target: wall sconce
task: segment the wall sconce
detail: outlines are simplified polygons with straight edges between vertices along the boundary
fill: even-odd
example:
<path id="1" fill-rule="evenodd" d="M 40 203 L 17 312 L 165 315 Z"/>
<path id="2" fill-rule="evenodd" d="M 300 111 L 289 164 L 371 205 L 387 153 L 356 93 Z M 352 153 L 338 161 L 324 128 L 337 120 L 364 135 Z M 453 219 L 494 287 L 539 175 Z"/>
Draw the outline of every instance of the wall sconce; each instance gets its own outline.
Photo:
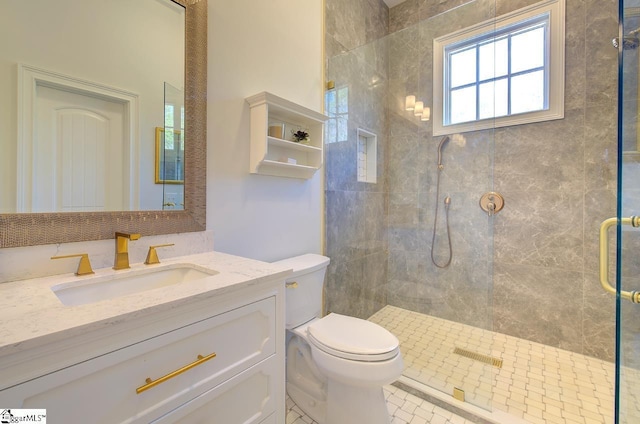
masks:
<path id="1" fill-rule="evenodd" d="M 415 103 L 414 110 L 414 114 L 415 116 L 419 116 L 422 115 L 424 107 L 424 105 L 422 101 L 419 101 Z"/>
<path id="2" fill-rule="evenodd" d="M 416 101 L 415 102 L 416 99 L 414 95 L 408 95 L 410 96 L 406 96 L 405 103 L 405 108 L 407 111 L 411 111 L 414 110 L 415 105 Z"/>
<path id="3" fill-rule="evenodd" d="M 408 111 L 413 111 L 413 113 L 416 117 L 420 117 L 421 121 L 430 121 L 430 107 L 425 107 L 423 101 L 416 101 L 416 95 L 408 95 L 405 99 L 405 109 Z"/>
<path id="4" fill-rule="evenodd" d="M 428 107 L 424 107 L 421 117 L 421 121 L 429 121 L 430 117 L 430 108 Z"/>

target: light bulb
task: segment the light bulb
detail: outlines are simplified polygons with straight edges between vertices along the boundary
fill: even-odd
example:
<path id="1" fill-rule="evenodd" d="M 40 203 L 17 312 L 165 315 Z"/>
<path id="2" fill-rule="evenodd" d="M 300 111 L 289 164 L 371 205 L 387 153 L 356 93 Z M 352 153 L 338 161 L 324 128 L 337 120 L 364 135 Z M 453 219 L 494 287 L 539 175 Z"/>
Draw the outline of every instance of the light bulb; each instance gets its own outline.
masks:
<path id="1" fill-rule="evenodd" d="M 414 111 L 414 115 L 417 116 L 423 115 L 422 114 L 424 105 L 422 101 L 419 101 L 415 103 Z"/>
<path id="2" fill-rule="evenodd" d="M 430 108 L 428 107 L 424 107 L 421 117 L 421 121 L 428 121 L 430 118 Z"/>
<path id="3" fill-rule="evenodd" d="M 415 104 L 415 96 L 413 95 L 408 95 L 410 96 L 406 96 L 405 103 L 405 107 L 407 111 L 409 111 L 414 110 Z"/>

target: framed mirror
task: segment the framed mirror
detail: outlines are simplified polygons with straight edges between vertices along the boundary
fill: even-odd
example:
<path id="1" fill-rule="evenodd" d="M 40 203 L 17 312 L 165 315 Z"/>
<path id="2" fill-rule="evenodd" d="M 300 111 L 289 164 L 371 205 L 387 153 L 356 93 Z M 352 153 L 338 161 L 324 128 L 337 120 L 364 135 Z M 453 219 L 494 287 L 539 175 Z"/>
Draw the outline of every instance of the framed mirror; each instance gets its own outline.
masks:
<path id="1" fill-rule="evenodd" d="M 159 2 L 174 2 L 184 7 L 185 25 L 184 80 L 184 130 L 183 137 L 190 142 L 184 146 L 184 210 L 156 210 L 92 212 L 0 213 L 0 247 L 14 247 L 106 239 L 113 238 L 114 231 L 127 231 L 150 235 L 202 231 L 206 229 L 206 125 L 207 59 L 207 0 L 153 0 Z M 4 115 L 3 120 L 11 121 L 16 118 L 17 111 L 12 110 L 0 110 Z M 118 38 L 118 31 L 114 29 L 113 38 Z M 132 43 L 133 39 L 123 39 L 122 42 Z M 153 173 L 146 177 L 153 183 Z M 116 69 L 126 64 L 116 64 Z M 25 0 L 10 0 L 21 3 Z M 10 78 L 17 80 L 15 73 Z M 74 14 L 72 8 L 68 13 Z M 131 63 L 126 66 L 137 66 Z"/>

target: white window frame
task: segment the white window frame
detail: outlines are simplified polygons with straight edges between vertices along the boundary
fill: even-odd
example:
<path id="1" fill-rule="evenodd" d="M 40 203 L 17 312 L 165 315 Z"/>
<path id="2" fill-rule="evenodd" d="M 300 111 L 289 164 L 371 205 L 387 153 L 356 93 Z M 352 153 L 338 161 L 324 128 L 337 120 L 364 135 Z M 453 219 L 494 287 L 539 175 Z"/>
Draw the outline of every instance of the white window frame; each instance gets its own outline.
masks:
<path id="1" fill-rule="evenodd" d="M 499 17 L 486 21 L 445 36 L 434 39 L 433 44 L 434 59 L 433 64 L 433 135 L 436 136 L 531 123 L 564 118 L 565 28 L 565 0 L 545 0 Z M 447 59 L 445 51 L 448 46 L 462 44 L 465 40 L 490 38 L 492 33 L 498 35 L 507 28 L 536 18 L 547 13 L 549 17 L 548 60 L 547 78 L 548 100 L 545 109 L 541 110 L 498 117 L 445 125 L 444 121 L 445 107 L 444 97 L 446 84 L 445 66 Z"/>

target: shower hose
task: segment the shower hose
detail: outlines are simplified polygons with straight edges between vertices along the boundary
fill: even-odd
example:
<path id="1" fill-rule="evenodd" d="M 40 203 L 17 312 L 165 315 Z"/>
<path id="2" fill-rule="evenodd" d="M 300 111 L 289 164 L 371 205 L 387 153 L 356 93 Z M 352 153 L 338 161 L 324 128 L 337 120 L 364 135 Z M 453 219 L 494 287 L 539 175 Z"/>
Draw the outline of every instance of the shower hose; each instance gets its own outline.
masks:
<path id="1" fill-rule="evenodd" d="M 442 165 L 438 165 L 436 192 L 436 201 L 434 221 L 431 248 L 431 259 L 434 265 L 439 268 L 445 268 L 449 266 L 452 260 L 452 248 L 449 221 L 449 210 L 451 199 L 449 196 L 445 197 L 444 201 L 446 228 L 449 251 L 449 255 L 447 261 L 443 264 L 439 264 L 436 260 L 434 255 L 436 236 L 438 216 L 439 206 L 440 178 L 441 172 L 443 168 Z"/>

